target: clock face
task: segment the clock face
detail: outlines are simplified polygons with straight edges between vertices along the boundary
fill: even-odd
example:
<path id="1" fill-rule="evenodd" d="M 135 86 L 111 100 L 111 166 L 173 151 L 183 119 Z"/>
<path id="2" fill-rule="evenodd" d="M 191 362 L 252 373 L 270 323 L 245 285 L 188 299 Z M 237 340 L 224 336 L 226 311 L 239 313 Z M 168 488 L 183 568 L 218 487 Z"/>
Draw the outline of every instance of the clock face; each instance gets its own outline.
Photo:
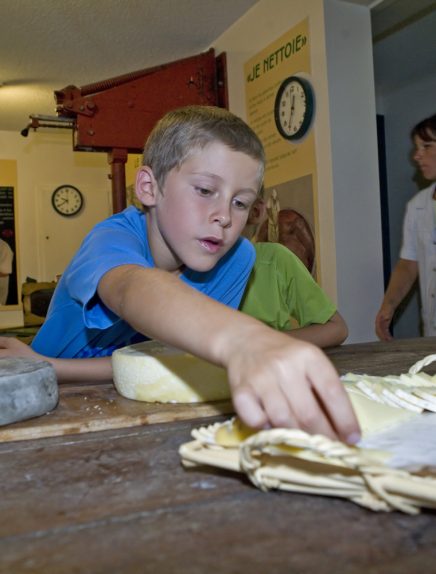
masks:
<path id="1" fill-rule="evenodd" d="M 55 189 L 52 195 L 52 205 L 56 212 L 64 216 L 72 216 L 77 214 L 82 209 L 84 201 L 82 194 L 76 187 L 69 185 L 62 185 Z"/>
<path id="2" fill-rule="evenodd" d="M 303 137 L 307 132 L 311 124 L 313 116 L 313 91 L 308 81 L 297 76 L 291 76 L 282 82 L 277 93 L 274 108 L 276 126 L 279 132 L 285 139 L 292 140 L 297 140 Z"/>

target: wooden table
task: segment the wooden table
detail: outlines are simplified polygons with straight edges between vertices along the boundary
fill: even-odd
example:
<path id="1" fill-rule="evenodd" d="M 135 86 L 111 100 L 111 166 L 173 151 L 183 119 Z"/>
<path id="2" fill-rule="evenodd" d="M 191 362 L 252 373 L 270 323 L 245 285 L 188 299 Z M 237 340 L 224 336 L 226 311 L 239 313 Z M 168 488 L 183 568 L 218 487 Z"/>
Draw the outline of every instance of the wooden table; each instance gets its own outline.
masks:
<path id="1" fill-rule="evenodd" d="M 413 517 L 397 513 L 374 513 L 344 500 L 280 492 L 262 493 L 241 476 L 208 468 L 186 470 L 180 465 L 178 445 L 190 440 L 190 429 L 224 418 L 210 405 L 179 412 L 172 422 L 159 422 L 159 415 L 151 421 L 149 406 L 117 397 L 109 385 L 98 386 L 107 403 L 115 406 L 115 420 L 124 413 L 133 425 L 85 433 L 86 426 L 68 431 L 68 424 L 59 418 L 57 423 L 66 433 L 46 438 L 5 441 L 0 444 L 0 572 L 9 574 L 28 573 L 58 574 L 71 573 L 199 573 L 373 574 L 436 572 L 436 513 L 428 511 Z M 411 364 L 436 350 L 436 338 L 394 342 L 350 345 L 328 352 L 341 374 L 348 371 L 382 374 L 405 372 Z M 59 410 L 66 417 L 80 393 L 92 400 L 92 391 L 99 395 L 94 385 L 63 385 Z M 28 423 L 36 428 L 41 424 L 42 417 Z M 89 411 L 82 410 L 82 418 L 89 416 Z"/>

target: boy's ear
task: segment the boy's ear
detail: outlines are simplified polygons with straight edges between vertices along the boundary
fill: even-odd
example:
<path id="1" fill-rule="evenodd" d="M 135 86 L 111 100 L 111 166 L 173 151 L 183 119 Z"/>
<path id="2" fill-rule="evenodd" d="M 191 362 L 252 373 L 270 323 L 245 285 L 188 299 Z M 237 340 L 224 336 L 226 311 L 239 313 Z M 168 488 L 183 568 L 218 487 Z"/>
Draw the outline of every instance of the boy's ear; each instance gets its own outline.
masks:
<path id="1" fill-rule="evenodd" d="M 263 199 L 259 198 L 254 202 L 249 213 L 247 223 L 252 225 L 255 224 L 257 225 L 262 224 L 266 217 L 266 205 Z"/>
<path id="2" fill-rule="evenodd" d="M 136 176 L 135 195 L 142 205 L 148 207 L 155 206 L 157 194 L 159 193 L 159 188 L 154 176 L 152 169 L 148 166 L 141 166 L 138 170 Z"/>

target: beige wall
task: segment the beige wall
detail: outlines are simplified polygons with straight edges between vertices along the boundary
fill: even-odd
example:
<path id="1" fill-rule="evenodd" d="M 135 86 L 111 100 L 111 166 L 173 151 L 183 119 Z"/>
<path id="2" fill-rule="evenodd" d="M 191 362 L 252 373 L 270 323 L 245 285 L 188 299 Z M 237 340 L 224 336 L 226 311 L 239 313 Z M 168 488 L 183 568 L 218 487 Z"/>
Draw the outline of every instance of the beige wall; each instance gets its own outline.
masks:
<path id="1" fill-rule="evenodd" d="M 22 282 L 27 276 L 40 280 L 53 280 L 40 275 L 40 259 L 38 251 L 40 227 L 38 227 L 39 194 L 41 190 L 54 189 L 61 184 L 68 183 L 74 185 L 89 194 L 95 189 L 102 190 L 111 187 L 108 177 L 111 168 L 107 163 L 106 153 L 85 153 L 72 151 L 71 132 L 30 132 L 28 138 L 24 138 L 18 133 L 0 130 L 0 158 L 17 160 L 17 186 L 16 195 L 18 218 L 17 229 L 19 248 L 19 274 Z M 0 310 L 0 327 L 18 326 L 22 324 L 22 312 L 6 310 Z M 86 215 L 82 214 L 77 216 L 83 224 L 83 234 L 86 234 Z M 102 206 L 102 217 L 107 216 L 107 206 Z"/>
<path id="2" fill-rule="evenodd" d="M 216 52 L 227 52 L 230 109 L 245 118 L 244 63 L 305 18 L 309 17 L 312 79 L 316 94 L 316 117 L 314 126 L 316 146 L 318 185 L 319 256 L 321 283 L 326 292 L 336 301 L 350 328 L 349 342 L 375 340 L 373 323 L 383 290 L 381 236 L 376 139 L 375 101 L 373 81 L 370 14 L 367 8 L 333 0 L 262 0 L 213 43 Z"/>
<path id="3" fill-rule="evenodd" d="M 329 142 L 328 90 L 326 64 L 323 0 L 300 1 L 276 0 L 272 3 L 264 0 L 256 5 L 241 19 L 215 42 L 214 46 L 217 52 L 223 51 L 227 52 L 230 110 L 245 118 L 245 90 L 243 69 L 244 63 L 273 41 L 308 16 L 311 47 L 311 59 L 312 79 L 316 95 L 317 106 L 315 132 L 317 143 L 317 151 L 322 148 L 322 153 L 317 153 L 317 162 L 318 180 L 322 182 L 318 199 L 319 221 L 320 267 L 319 271 L 323 287 L 333 300 L 337 301 L 336 266 L 332 184 L 330 145 L 320 145 L 320 141 Z"/>
<path id="4" fill-rule="evenodd" d="M 317 104 L 315 126 L 318 185 L 319 256 L 321 281 L 325 290 L 336 301 L 350 328 L 349 342 L 374 340 L 373 322 L 383 291 L 381 235 L 375 121 L 375 104 L 373 80 L 370 15 L 368 8 L 333 0 L 261 0 L 251 10 L 213 43 L 214 50 L 227 52 L 230 109 L 245 118 L 244 63 L 303 19 L 308 17 L 311 37 L 311 69 Z M 53 188 L 63 183 L 69 183 L 88 190 L 110 188 L 108 177 L 109 168 L 105 154 L 72 153 L 71 133 L 31 132 L 27 139 L 10 132 L 0 132 L 1 159 L 16 159 L 18 163 L 18 192 L 20 260 L 20 277 L 30 276 L 39 279 L 38 255 L 34 252 L 37 242 L 37 193 L 41 186 Z M 0 312 L 0 325 L 19 324 L 8 313 Z"/>

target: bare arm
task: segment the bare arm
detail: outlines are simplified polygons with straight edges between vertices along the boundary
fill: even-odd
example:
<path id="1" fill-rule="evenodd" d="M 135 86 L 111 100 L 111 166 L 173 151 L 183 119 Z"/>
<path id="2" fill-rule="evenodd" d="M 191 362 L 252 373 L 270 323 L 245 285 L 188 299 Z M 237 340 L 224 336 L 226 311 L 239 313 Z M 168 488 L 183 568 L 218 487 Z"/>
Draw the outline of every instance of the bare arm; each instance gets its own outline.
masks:
<path id="1" fill-rule="evenodd" d="M 307 431 L 354 442 L 360 430 L 349 400 L 332 365 L 322 351 L 313 345 L 294 339 L 267 327 L 257 320 L 217 302 L 186 285 L 176 277 L 157 268 L 149 269 L 131 265 L 112 268 L 99 282 L 98 294 L 107 306 L 136 330 L 148 336 L 173 345 L 227 369 L 235 409 L 243 421 L 251 427 L 261 428 L 267 425 L 300 427 Z"/>
<path id="2" fill-rule="evenodd" d="M 389 327 L 396 309 L 403 299 L 409 292 L 418 277 L 418 265 L 416 261 L 403 259 L 399 259 L 391 275 L 388 287 L 385 293 L 382 304 L 377 314 L 375 321 L 375 330 L 379 339 L 387 341 L 393 338 L 389 331 Z"/>
<path id="3" fill-rule="evenodd" d="M 333 316 L 324 324 L 313 324 L 303 327 L 287 331 L 287 334 L 297 339 L 309 342 L 321 348 L 326 348 L 339 345 L 344 342 L 348 335 L 348 328 L 342 316 L 336 311 Z"/>
<path id="4" fill-rule="evenodd" d="M 44 360 L 51 363 L 55 369 L 58 381 L 60 382 L 75 381 L 88 381 L 99 382 L 112 380 L 112 371 L 111 358 L 109 357 L 82 359 L 64 359 L 48 357 L 37 353 L 28 345 L 17 339 L 10 337 L 0 337 L 0 357 L 26 357 L 35 359 Z"/>

